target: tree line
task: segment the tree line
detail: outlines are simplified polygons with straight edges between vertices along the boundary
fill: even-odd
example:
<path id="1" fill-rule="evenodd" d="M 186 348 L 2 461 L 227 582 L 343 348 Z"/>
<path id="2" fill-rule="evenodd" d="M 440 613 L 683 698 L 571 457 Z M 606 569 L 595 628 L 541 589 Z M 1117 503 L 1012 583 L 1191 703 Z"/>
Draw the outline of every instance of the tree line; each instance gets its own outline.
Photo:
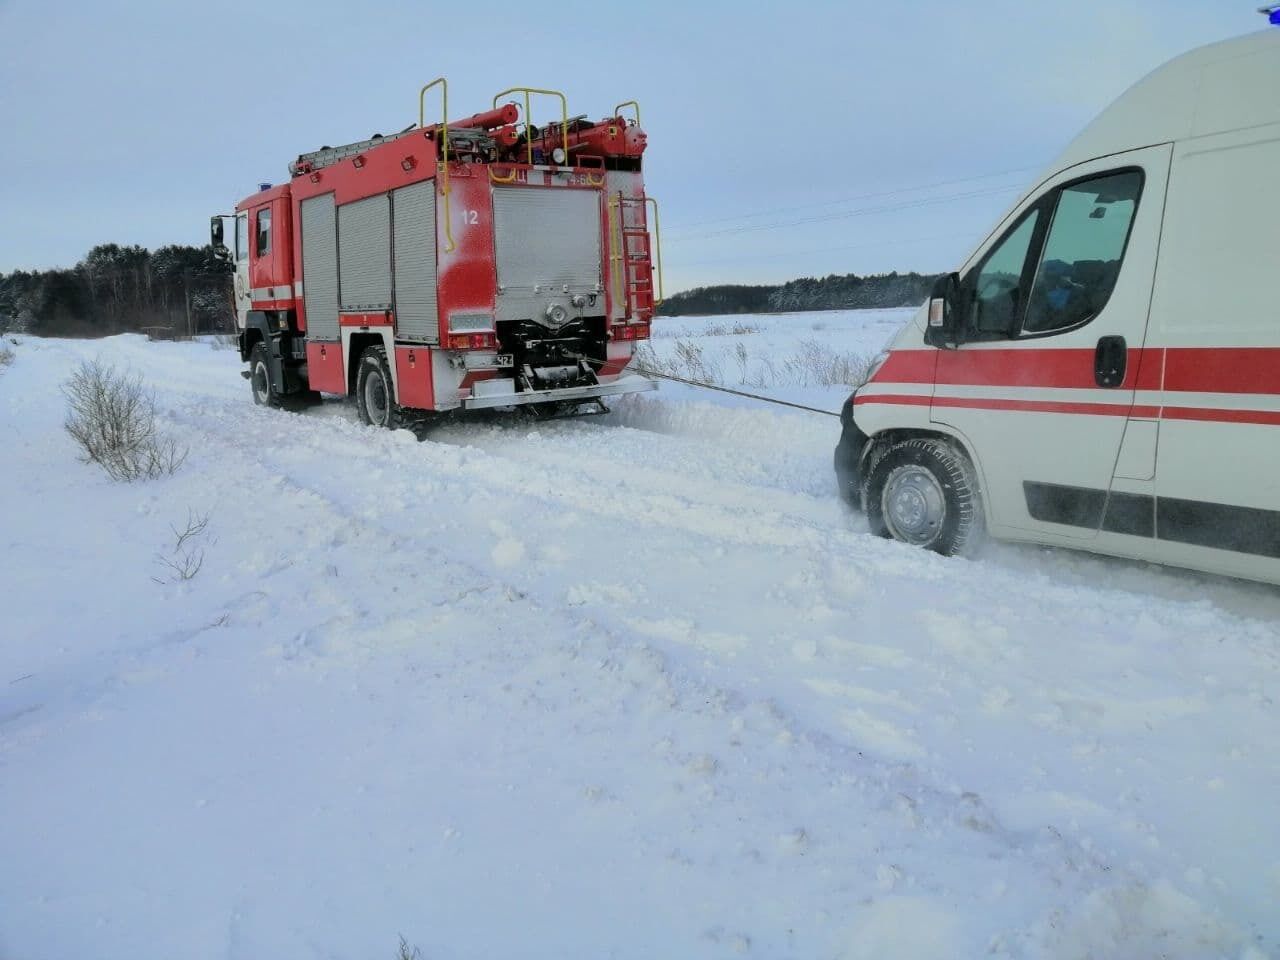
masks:
<path id="1" fill-rule="evenodd" d="M 75 267 L 40 271 L 17 270 L 0 276 L 0 331 L 25 332 L 42 336 L 95 337 L 127 332 L 161 332 L 169 336 L 234 330 L 234 306 L 230 264 L 218 257 L 212 246 L 167 245 L 152 252 L 142 247 L 110 243 L 95 246 Z"/>
<path id="2" fill-rule="evenodd" d="M 929 296 L 937 275 L 892 272 L 887 274 L 864 276 L 853 274 L 801 278 L 777 285 L 716 285 L 696 288 L 669 296 L 658 310 L 660 314 L 673 316 L 773 312 L 797 312 L 817 310 L 900 307 L 919 305 Z"/>
<path id="3" fill-rule="evenodd" d="M 218 257 L 212 246 L 167 245 L 156 250 L 110 243 L 97 245 L 73 268 L 0 274 L 0 331 L 26 332 L 47 336 L 92 337 L 127 332 L 164 332 L 175 335 L 234 330 L 234 307 L 230 263 Z M 928 297 L 936 276 L 896 272 L 867 276 L 852 274 L 802 278 L 776 285 L 717 285 L 700 287 L 669 296 L 658 312 L 664 315 L 706 315 L 916 306 Z"/>

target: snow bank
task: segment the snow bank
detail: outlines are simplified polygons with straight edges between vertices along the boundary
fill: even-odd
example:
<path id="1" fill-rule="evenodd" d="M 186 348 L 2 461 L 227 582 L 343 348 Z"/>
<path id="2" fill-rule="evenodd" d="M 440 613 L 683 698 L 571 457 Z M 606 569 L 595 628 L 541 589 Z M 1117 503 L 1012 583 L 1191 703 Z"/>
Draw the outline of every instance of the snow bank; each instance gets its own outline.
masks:
<path id="1" fill-rule="evenodd" d="M 1048 550 L 996 546 L 978 561 L 949 560 L 870 538 L 834 497 L 829 458 L 838 426 L 831 418 L 735 405 L 667 387 L 601 418 L 543 423 L 504 418 L 442 424 L 426 440 L 362 428 L 343 403 L 300 414 L 255 409 L 230 351 L 122 337 L 91 343 L 25 339 L 0 378 L 0 536 L 6 592 L 0 668 L 0 957 L 392 957 L 400 934 L 430 957 L 1225 957 L 1246 960 L 1275 955 L 1280 934 L 1280 837 L 1274 828 L 1280 599 L 1272 589 Z M 156 389 L 164 422 L 193 452 L 176 477 L 120 486 L 78 462 L 62 430 L 57 385 L 78 360 L 99 355 L 140 371 Z M 210 512 L 203 568 L 193 581 L 171 583 L 157 561 L 191 508 Z M 832 323 L 881 341 L 881 318 L 845 314 Z"/>

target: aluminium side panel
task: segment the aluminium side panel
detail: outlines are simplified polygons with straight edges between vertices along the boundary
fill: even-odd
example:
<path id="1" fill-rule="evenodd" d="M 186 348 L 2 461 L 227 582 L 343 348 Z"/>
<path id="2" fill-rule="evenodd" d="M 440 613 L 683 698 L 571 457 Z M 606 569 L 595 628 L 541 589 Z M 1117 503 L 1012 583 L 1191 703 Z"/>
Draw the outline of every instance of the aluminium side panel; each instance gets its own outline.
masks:
<path id="1" fill-rule="evenodd" d="M 602 292 L 601 193 L 595 190 L 563 188 L 515 187 L 494 187 L 493 194 L 494 237 L 498 287 L 497 320 L 513 320 L 531 317 L 541 312 L 550 298 Z"/>
<path id="2" fill-rule="evenodd" d="M 302 200 L 300 205 L 303 287 L 308 339 L 337 340 L 339 336 L 337 239 L 334 195 L 331 193 Z"/>
<path id="3" fill-rule="evenodd" d="M 391 204 L 389 194 L 382 194 L 341 205 L 337 208 L 340 306 L 344 312 L 372 312 L 390 309 L 392 302 L 391 252 Z"/>
<path id="4" fill-rule="evenodd" d="M 438 327 L 436 225 L 436 186 L 434 180 L 428 180 L 393 190 L 394 278 L 394 292 L 397 335 L 402 339 L 430 342 L 438 341 Z"/>

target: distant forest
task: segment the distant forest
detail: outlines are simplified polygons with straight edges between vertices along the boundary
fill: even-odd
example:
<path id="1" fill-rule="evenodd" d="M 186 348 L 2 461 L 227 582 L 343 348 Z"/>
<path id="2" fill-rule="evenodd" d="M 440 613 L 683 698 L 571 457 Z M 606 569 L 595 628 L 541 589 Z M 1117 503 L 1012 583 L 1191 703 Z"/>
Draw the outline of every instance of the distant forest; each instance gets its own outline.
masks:
<path id="1" fill-rule="evenodd" d="M 821 278 L 802 278 L 779 285 L 717 285 L 697 288 L 669 296 L 658 310 L 661 315 L 706 315 L 916 306 L 927 299 L 937 275 L 893 273 L 861 277 L 855 274 L 833 275 Z"/>
<path id="2" fill-rule="evenodd" d="M 212 247 L 168 245 L 153 252 L 142 247 L 104 244 L 95 247 L 73 268 L 0 274 L 0 330 L 63 337 L 94 337 L 126 332 L 150 331 L 167 337 L 235 329 L 230 264 L 217 258 Z"/>
<path id="3" fill-rule="evenodd" d="M 169 245 L 152 252 L 142 247 L 102 243 L 72 268 L 0 274 L 0 330 L 49 336 L 90 337 L 145 331 L 170 336 L 234 330 L 234 319 L 230 265 L 216 256 L 212 247 Z M 863 277 L 853 274 L 798 279 L 779 285 L 718 285 L 701 287 L 669 296 L 658 312 L 663 315 L 708 315 L 913 306 L 927 299 L 935 276 L 897 272 Z"/>

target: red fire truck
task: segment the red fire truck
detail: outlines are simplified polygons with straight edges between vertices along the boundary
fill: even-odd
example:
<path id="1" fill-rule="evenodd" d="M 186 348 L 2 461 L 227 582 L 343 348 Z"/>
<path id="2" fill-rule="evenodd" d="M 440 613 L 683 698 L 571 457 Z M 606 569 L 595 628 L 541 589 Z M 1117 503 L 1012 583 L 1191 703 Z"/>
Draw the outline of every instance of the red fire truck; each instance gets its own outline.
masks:
<path id="1" fill-rule="evenodd" d="M 394 428 L 411 412 L 529 405 L 543 414 L 579 411 L 605 397 L 651 390 L 654 382 L 626 371 L 637 341 L 647 339 L 654 310 L 662 298 L 657 202 L 645 195 L 641 162 L 646 145 L 638 103 L 629 100 L 600 122 L 570 116 L 563 93 L 516 87 L 494 96 L 492 110 L 449 121 L 447 85 L 442 77 L 419 91 L 419 123 L 398 133 L 303 154 L 289 165 L 289 183 L 265 185 L 237 205 L 235 214 L 212 218 L 212 242 L 224 251 L 224 219 L 235 219 L 232 249 L 239 344 L 256 403 L 282 406 L 324 395 L 354 395 L 364 422 Z M 560 119 L 540 128 L 528 120 L 533 95 L 557 99 Z M 441 122 L 425 123 L 424 102 L 433 90 L 443 94 Z"/>

